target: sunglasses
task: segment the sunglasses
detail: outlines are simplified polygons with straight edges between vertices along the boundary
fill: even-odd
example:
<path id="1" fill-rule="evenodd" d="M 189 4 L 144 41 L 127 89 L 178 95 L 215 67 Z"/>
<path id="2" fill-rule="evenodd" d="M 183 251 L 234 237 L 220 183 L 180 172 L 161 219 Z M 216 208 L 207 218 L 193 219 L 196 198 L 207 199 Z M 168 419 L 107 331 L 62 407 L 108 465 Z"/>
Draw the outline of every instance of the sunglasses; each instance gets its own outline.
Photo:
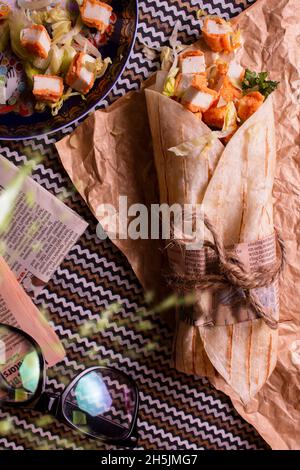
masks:
<path id="1" fill-rule="evenodd" d="M 26 408 L 49 414 L 68 425 L 68 426 L 105 443 L 127 447 L 133 447 L 137 445 L 138 438 L 137 429 L 137 419 L 139 403 L 139 396 L 136 384 L 124 373 L 109 367 L 91 367 L 76 376 L 61 394 L 45 392 L 46 367 L 44 358 L 40 348 L 33 338 L 17 328 L 0 323 L 0 407 Z"/>

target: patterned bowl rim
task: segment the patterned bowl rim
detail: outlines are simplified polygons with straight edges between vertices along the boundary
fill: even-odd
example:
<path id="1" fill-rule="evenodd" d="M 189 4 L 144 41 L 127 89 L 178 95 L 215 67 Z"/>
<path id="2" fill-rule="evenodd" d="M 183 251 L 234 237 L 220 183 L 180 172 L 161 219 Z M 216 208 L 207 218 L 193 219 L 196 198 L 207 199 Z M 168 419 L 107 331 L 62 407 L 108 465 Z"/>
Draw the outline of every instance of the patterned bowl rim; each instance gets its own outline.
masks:
<path id="1" fill-rule="evenodd" d="M 129 60 L 136 41 L 138 25 L 139 25 L 139 20 L 138 16 L 139 10 L 139 0 L 134 0 L 135 18 L 135 24 L 133 38 L 130 46 L 126 55 L 126 59 L 112 84 L 98 102 L 71 121 L 56 128 L 43 133 L 39 133 L 35 135 L 26 136 L 22 136 L 6 137 L 0 136 L 0 141 L 21 141 L 42 138 L 51 134 L 55 134 L 72 125 L 78 121 L 83 119 L 89 114 L 95 112 L 95 108 L 106 98 L 116 84 L 119 79 L 122 75 L 127 65 Z"/>

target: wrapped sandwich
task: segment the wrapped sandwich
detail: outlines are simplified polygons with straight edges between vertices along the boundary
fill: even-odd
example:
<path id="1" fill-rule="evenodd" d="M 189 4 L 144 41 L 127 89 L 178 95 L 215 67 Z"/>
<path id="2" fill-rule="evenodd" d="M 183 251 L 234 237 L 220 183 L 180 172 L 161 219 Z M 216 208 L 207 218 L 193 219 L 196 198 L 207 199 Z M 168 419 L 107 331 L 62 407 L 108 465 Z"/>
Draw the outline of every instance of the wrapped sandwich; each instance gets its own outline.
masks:
<path id="1" fill-rule="evenodd" d="M 167 240 L 166 247 L 169 263 L 168 281 L 180 293 L 195 291 L 196 301 L 192 309 L 177 311 L 177 324 L 174 342 L 174 365 L 178 370 L 192 374 L 209 376 L 218 371 L 246 404 L 264 385 L 276 365 L 278 336 L 277 325 L 279 317 L 278 294 L 278 274 L 282 266 L 281 251 L 277 236 L 274 232 L 272 193 L 276 160 L 275 128 L 272 94 L 278 83 L 268 79 L 268 72 L 256 73 L 242 67 L 236 59 L 236 51 L 241 45 L 241 34 L 230 22 L 214 17 L 207 17 L 203 26 L 203 38 L 196 44 L 180 52 L 174 48 L 172 64 L 168 72 L 158 72 L 155 86 L 145 91 L 155 156 L 155 162 L 159 183 L 161 203 L 186 205 L 201 204 L 205 221 L 204 246 L 200 249 L 189 251 L 186 240 Z"/>
<path id="2" fill-rule="evenodd" d="M 297 228 L 299 224 L 299 178 L 297 144 L 299 139 L 298 96 L 299 61 L 296 53 L 298 46 L 295 26 L 300 19 L 296 0 L 260 0 L 230 23 L 205 16 L 202 30 L 205 39 L 185 50 L 174 45 L 173 69 L 169 63 L 170 49 L 162 48 L 163 71 L 151 79 L 156 81 L 155 87 L 146 91 L 155 149 L 161 201 L 202 201 L 211 228 L 205 232 L 205 253 L 199 248 L 197 255 L 185 250 L 181 240 L 160 241 L 156 240 L 115 240 L 117 245 L 127 257 L 134 271 L 147 292 L 154 288 L 153 281 L 162 286 L 162 254 L 168 254 L 169 273 L 166 279 L 178 291 L 178 280 L 184 290 L 188 287 L 196 291 L 197 301 L 193 309 L 183 309 L 178 312 L 174 346 L 174 364 L 178 370 L 210 377 L 210 382 L 229 396 L 239 414 L 255 427 L 273 449 L 299 449 L 299 309 L 295 290 L 299 273 Z M 74 184 L 96 216 L 99 203 L 111 203 L 115 208 L 118 195 L 129 195 L 129 203 L 158 203 L 156 178 L 143 90 L 127 94 L 106 110 L 99 110 L 57 145 L 61 159 Z M 215 268 L 227 261 L 230 253 L 238 254 L 251 269 L 247 275 L 250 286 L 264 263 L 263 273 L 270 282 L 274 272 L 272 258 L 280 261 L 280 252 L 275 249 L 271 192 L 275 159 L 273 108 L 274 101 L 277 148 L 277 167 L 273 193 L 275 225 L 284 239 L 286 262 L 284 273 L 280 280 L 280 308 L 278 362 L 271 375 L 277 355 L 277 285 L 252 289 L 240 288 L 219 281 L 225 276 Z M 207 89 L 218 91 L 218 85 L 232 83 L 227 87 L 236 95 L 223 122 L 226 93 L 206 111 L 193 113 L 174 92 L 178 82 L 179 95 L 195 80 L 198 84 L 204 77 Z M 241 297 L 262 291 L 261 303 L 272 307 L 264 319 L 258 316 L 258 303 L 254 309 L 252 295 L 248 307 Z M 272 70 L 272 78 L 280 79 L 280 92 L 271 94 L 277 84 L 269 80 L 266 73 L 250 72 L 247 68 L 258 71 Z M 215 295 L 203 286 L 208 276 L 213 276 Z M 215 236 L 220 249 L 225 246 L 227 258 L 221 260 L 215 249 Z M 193 50 L 197 59 L 190 58 L 181 68 L 180 57 Z M 248 405 L 244 407 L 238 395 L 246 402 L 260 389 L 269 374 L 269 379 Z M 243 118 L 243 111 L 250 115 L 253 102 L 258 109 L 247 119 Z M 256 94 L 250 103 L 249 94 L 257 92 L 262 95 L 260 107 Z M 234 130 L 230 128 L 240 107 Z M 218 78 L 225 67 L 226 73 L 221 82 Z M 153 85 L 153 81 L 144 83 L 143 89 Z M 239 24 L 243 37 L 233 24 Z"/>

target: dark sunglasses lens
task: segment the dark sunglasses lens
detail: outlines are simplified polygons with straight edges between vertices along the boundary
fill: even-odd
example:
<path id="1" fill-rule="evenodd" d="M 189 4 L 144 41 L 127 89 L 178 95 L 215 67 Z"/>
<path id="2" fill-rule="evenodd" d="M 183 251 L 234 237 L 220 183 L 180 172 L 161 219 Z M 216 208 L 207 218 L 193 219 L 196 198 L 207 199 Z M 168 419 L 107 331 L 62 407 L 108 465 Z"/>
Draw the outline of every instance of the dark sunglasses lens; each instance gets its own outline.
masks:
<path id="1" fill-rule="evenodd" d="M 0 401 L 11 403 L 20 402 L 26 402 L 34 396 L 39 384 L 41 372 L 39 356 L 33 344 L 21 334 L 12 330 L 8 327 L 0 326 Z"/>
<path id="2" fill-rule="evenodd" d="M 137 398 L 135 389 L 126 377 L 116 371 L 103 368 L 99 368 L 88 372 L 84 375 L 75 381 L 65 398 L 63 405 L 64 415 L 71 424 L 78 429 L 95 437 L 106 439 L 121 439 L 126 437 L 131 429 L 134 418 Z"/>

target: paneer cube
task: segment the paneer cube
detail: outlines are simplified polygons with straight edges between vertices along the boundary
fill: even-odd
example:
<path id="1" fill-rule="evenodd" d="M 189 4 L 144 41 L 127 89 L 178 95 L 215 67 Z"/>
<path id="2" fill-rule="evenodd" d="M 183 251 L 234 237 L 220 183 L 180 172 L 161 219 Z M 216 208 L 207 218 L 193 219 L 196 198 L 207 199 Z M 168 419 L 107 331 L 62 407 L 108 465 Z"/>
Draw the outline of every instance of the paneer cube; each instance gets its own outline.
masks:
<path id="1" fill-rule="evenodd" d="M 20 36 L 20 40 L 23 47 L 29 52 L 35 56 L 43 59 L 47 59 L 51 46 L 51 39 L 46 29 L 43 25 L 37 25 L 35 24 L 21 30 Z"/>
<path id="2" fill-rule="evenodd" d="M 70 66 L 65 79 L 66 82 L 70 87 L 83 94 L 87 94 L 93 86 L 95 81 L 95 74 L 93 70 L 93 65 L 96 60 L 91 56 L 83 52 L 79 52 L 73 59 Z"/>
<path id="3" fill-rule="evenodd" d="M 265 98 L 260 92 L 256 91 L 255 92 L 251 92 L 241 98 L 238 105 L 238 114 L 239 118 L 243 121 L 245 121 L 255 113 L 260 107 L 263 103 L 265 99 Z"/>
<path id="4" fill-rule="evenodd" d="M 223 128 L 226 112 L 227 107 L 225 102 L 225 106 L 219 107 L 213 107 L 209 109 L 204 113 L 203 114 L 203 122 L 205 122 L 209 127 L 214 128 L 221 129 Z"/>
<path id="5" fill-rule="evenodd" d="M 204 23 L 203 27 L 202 32 L 204 39 L 209 47 L 215 52 L 230 52 L 240 46 L 240 30 L 234 31 L 234 30 L 230 22 L 228 22 L 221 18 L 207 18 Z"/>
<path id="6" fill-rule="evenodd" d="M 193 85 L 197 86 L 201 86 L 202 85 L 207 86 L 207 82 L 206 75 L 204 74 L 192 74 L 186 73 L 188 74 L 179 73 L 176 79 L 175 90 L 175 96 L 178 97 L 182 97 L 189 87 Z"/>
<path id="7" fill-rule="evenodd" d="M 84 0 L 82 5 L 80 9 L 82 20 L 85 24 L 98 30 L 103 33 L 106 30 L 110 23 L 110 18 L 113 10 L 111 6 L 106 3 L 102 2 L 99 0 Z"/>
<path id="8" fill-rule="evenodd" d="M 224 35 L 234 31 L 232 27 L 231 24 L 220 18 L 209 18 L 206 23 L 205 27 L 205 31 L 210 34 L 217 35 Z"/>
<path id="9" fill-rule="evenodd" d="M 63 94 L 64 87 L 62 78 L 54 75 L 34 75 L 33 80 L 33 93 L 36 99 L 41 101 L 56 102 L 60 99 Z"/>
<path id="10" fill-rule="evenodd" d="M 228 76 L 222 76 L 217 85 L 215 89 L 220 95 L 227 103 L 240 99 L 242 95 L 242 91 L 240 89 L 233 85 L 233 84 Z"/>
<path id="11" fill-rule="evenodd" d="M 182 74 L 190 74 L 205 73 L 206 69 L 205 57 L 203 53 L 200 51 L 190 51 L 183 54 L 180 57 L 180 66 Z"/>
<path id="12" fill-rule="evenodd" d="M 245 72 L 243 67 L 241 65 L 234 61 L 232 61 L 229 65 L 228 71 L 227 74 L 230 79 L 237 80 L 242 80 L 244 76 Z"/>
<path id="13" fill-rule="evenodd" d="M 206 111 L 217 102 L 219 94 L 214 90 L 212 90 L 203 85 L 197 86 L 192 85 L 188 89 L 183 96 L 182 100 L 182 104 L 188 109 L 194 113 L 202 112 Z"/>

